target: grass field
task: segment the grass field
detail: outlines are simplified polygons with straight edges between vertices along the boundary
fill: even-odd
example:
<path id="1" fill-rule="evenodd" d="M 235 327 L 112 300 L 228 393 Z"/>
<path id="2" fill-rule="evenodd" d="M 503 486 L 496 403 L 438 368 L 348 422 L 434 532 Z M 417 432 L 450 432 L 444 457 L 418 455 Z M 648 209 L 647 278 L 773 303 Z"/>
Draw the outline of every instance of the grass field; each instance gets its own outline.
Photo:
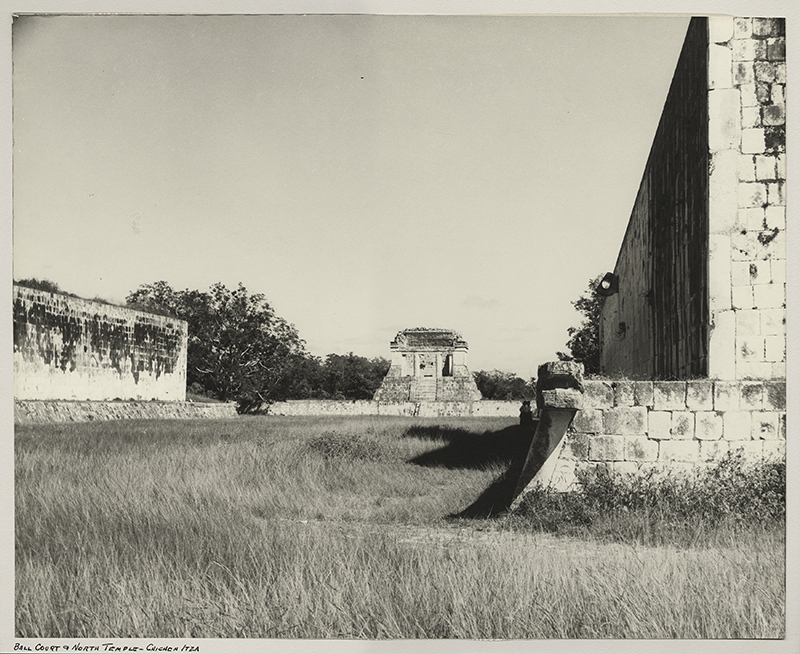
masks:
<path id="1" fill-rule="evenodd" d="M 16 431 L 16 635 L 20 637 L 415 638 L 781 638 L 784 632 L 784 536 L 782 520 L 674 524 L 669 516 L 647 517 L 648 529 L 580 526 L 564 531 L 535 518 L 543 512 L 476 520 L 453 517 L 475 502 L 505 470 L 521 439 L 512 419 L 330 418 L 243 417 L 228 421 L 128 421 L 63 425 L 19 426 Z"/>

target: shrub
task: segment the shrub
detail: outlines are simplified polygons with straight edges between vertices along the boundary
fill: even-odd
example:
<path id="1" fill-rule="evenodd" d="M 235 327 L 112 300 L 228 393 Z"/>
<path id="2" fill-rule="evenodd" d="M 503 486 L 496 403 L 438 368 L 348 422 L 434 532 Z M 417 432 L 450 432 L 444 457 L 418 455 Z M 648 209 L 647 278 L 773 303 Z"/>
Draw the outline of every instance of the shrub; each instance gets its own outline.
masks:
<path id="1" fill-rule="evenodd" d="M 616 540 L 632 540 L 649 544 L 678 541 L 683 544 L 703 542 L 716 527 L 746 528 L 782 525 L 785 519 L 785 463 L 773 461 L 748 463 L 738 451 L 728 455 L 715 464 L 691 474 L 677 475 L 655 469 L 641 475 L 625 476 L 614 474 L 602 467 L 578 473 L 579 490 L 562 493 L 536 488 L 526 496 L 515 516 L 532 529 L 578 535 L 591 534 Z"/>

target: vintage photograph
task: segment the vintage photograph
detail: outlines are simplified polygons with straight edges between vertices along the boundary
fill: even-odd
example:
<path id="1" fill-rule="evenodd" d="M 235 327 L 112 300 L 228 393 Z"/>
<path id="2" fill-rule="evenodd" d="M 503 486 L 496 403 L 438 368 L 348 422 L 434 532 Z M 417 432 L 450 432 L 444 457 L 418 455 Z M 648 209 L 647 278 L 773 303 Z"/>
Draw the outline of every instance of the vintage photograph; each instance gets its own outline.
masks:
<path id="1" fill-rule="evenodd" d="M 305 641 L 497 641 L 683 640 L 750 641 L 751 651 L 787 643 L 787 171 L 787 20 L 779 14 L 505 15 L 226 13 L 15 13 L 11 24 L 13 175 L 13 634 L 7 645 L 17 651 L 114 651 L 220 651 L 224 641 L 297 651 Z"/>

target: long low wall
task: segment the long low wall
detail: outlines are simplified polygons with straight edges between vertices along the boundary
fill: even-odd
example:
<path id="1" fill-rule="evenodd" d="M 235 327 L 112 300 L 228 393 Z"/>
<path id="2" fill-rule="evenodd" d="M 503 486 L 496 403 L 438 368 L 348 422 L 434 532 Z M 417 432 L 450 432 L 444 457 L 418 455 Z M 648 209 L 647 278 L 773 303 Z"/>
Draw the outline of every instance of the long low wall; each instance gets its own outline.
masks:
<path id="1" fill-rule="evenodd" d="M 216 419 L 237 417 L 236 405 L 232 403 L 152 402 L 120 401 L 90 401 L 16 400 L 14 407 L 14 424 L 32 424 L 78 422 L 132 419 Z"/>
<path id="2" fill-rule="evenodd" d="M 470 402 L 382 402 L 365 400 L 360 401 L 312 400 L 291 400 L 284 402 L 276 402 L 264 408 L 263 412 L 269 415 L 294 416 L 311 415 L 315 416 L 334 415 L 371 415 L 431 417 L 464 416 L 485 417 L 489 416 L 508 417 L 518 417 L 521 401 L 493 401 L 485 400 Z"/>
<path id="3" fill-rule="evenodd" d="M 784 381 L 719 381 L 643 382 L 586 380 L 584 384 L 583 409 L 577 414 L 565 439 L 551 484 L 556 489 L 565 490 L 574 483 L 576 470 L 602 465 L 618 473 L 635 473 L 655 467 L 685 470 L 720 459 L 729 452 L 740 450 L 749 461 L 762 458 L 784 458 L 786 449 L 786 394 Z"/>

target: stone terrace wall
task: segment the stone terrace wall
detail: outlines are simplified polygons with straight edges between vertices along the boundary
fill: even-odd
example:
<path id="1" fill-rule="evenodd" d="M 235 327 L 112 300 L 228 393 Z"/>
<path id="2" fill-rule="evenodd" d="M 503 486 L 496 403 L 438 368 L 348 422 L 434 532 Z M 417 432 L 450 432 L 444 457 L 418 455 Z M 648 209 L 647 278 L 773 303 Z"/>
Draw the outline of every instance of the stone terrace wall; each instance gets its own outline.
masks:
<path id="1" fill-rule="evenodd" d="M 133 402 L 129 401 L 113 402 L 89 401 L 85 402 L 55 401 L 15 401 L 14 414 L 15 424 L 28 424 L 59 423 L 133 419 L 210 419 L 237 418 L 236 404 L 228 403 L 154 402 Z"/>
<path id="2" fill-rule="evenodd" d="M 614 272 L 619 278 L 619 291 L 605 300 L 601 320 L 602 366 L 606 373 L 619 372 L 645 378 L 686 378 L 707 375 L 707 337 L 708 175 L 707 22 L 705 18 L 692 18 L 654 139 Z"/>
<path id="3" fill-rule="evenodd" d="M 180 401 L 186 400 L 187 322 L 179 320 L 59 294 L 40 291 L 15 285 L 13 294 L 14 394 L 16 399 L 104 400 L 125 399 Z"/>
<path id="4" fill-rule="evenodd" d="M 711 121 L 709 125 L 710 173 L 709 219 L 710 223 L 709 296 L 712 329 L 709 346 L 710 366 L 708 376 L 721 379 L 785 378 L 786 344 L 785 312 L 786 252 L 785 238 L 786 220 L 785 193 L 786 171 L 785 127 L 786 117 L 785 19 L 713 17 L 709 19 L 709 102 Z"/>
<path id="5" fill-rule="evenodd" d="M 359 401 L 309 400 L 293 400 L 284 402 L 277 402 L 268 406 L 263 411 L 269 415 L 298 416 L 354 415 L 413 416 L 425 417 L 468 417 L 519 417 L 520 401 L 496 401 L 484 400 L 472 402 L 397 402 Z"/>
<path id="6" fill-rule="evenodd" d="M 586 380 L 584 384 L 584 408 L 578 412 L 560 454 L 553 486 L 564 491 L 575 481 L 575 470 L 603 464 L 615 472 L 633 474 L 656 466 L 673 470 L 685 470 L 717 460 L 730 451 L 741 450 L 750 461 L 766 457 L 784 458 L 786 445 L 786 401 L 785 384 L 781 381 L 716 381 L 644 382 Z"/>

